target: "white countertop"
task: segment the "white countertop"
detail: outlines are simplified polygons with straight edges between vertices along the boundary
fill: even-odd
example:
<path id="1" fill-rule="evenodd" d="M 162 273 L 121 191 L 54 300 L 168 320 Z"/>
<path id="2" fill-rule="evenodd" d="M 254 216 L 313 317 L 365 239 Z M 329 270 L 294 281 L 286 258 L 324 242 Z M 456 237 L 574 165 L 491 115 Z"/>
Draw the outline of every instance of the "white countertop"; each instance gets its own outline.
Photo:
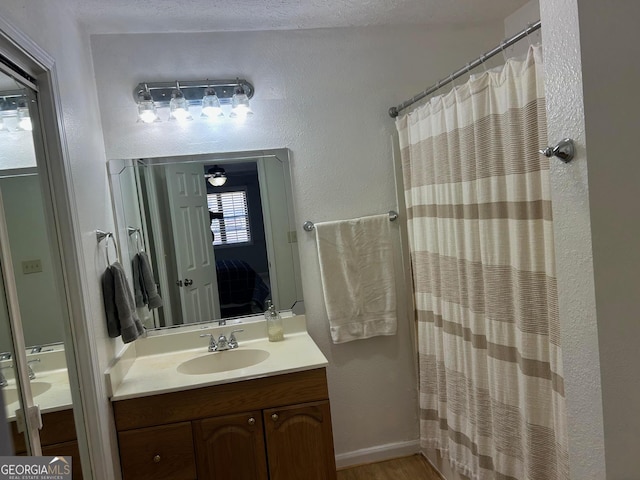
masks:
<path id="1" fill-rule="evenodd" d="M 31 381 L 34 397 L 34 403 L 40 407 L 41 414 L 63 410 L 72 408 L 72 403 L 67 368 L 54 370 L 44 371 L 37 372 L 35 379 Z M 7 420 L 11 421 L 16 419 L 15 411 L 21 408 L 18 400 L 5 405 Z M 43 392 L 37 395 L 33 386 L 38 383 L 45 384 L 48 388 Z M 16 385 L 14 379 L 10 379 L 6 389 L 14 389 Z"/>
<path id="2" fill-rule="evenodd" d="M 285 340 L 280 342 L 269 342 L 266 337 L 266 327 L 264 321 L 235 325 L 173 332 L 138 340 L 122 353 L 117 363 L 106 372 L 107 384 L 111 389 L 110 399 L 116 401 L 234 382 L 312 369 L 327 366 L 327 360 L 307 332 L 304 316 L 300 315 L 284 319 L 285 331 Z M 267 351 L 270 355 L 261 362 L 251 366 L 222 372 L 193 375 L 179 372 L 178 367 L 184 362 L 203 356 L 231 355 L 244 349 L 255 349 Z M 237 349 L 220 352 L 207 352 L 208 338 L 199 338 L 200 333 L 213 333 L 216 337 L 222 333 L 228 336 L 229 331 L 243 327 L 244 332 L 236 334 L 239 344 Z"/>

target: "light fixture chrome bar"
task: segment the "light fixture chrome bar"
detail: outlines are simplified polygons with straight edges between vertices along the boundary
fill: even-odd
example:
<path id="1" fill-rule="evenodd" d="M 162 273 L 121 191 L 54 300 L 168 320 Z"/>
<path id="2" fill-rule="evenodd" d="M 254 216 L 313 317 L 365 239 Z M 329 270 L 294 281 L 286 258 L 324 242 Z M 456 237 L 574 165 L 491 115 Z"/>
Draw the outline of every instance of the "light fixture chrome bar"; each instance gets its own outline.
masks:
<path id="1" fill-rule="evenodd" d="M 207 80 L 185 81 L 184 80 L 163 82 L 141 82 L 134 88 L 133 95 L 136 103 L 145 92 L 145 85 L 157 107 L 164 107 L 168 106 L 171 99 L 171 94 L 176 88 L 176 84 L 179 84 L 180 90 L 183 94 L 189 105 L 201 105 L 205 92 L 207 88 L 213 89 L 222 104 L 230 104 L 232 97 L 238 85 L 242 87 L 248 98 L 253 97 L 255 89 L 251 83 L 244 79 L 239 78 L 231 80 Z"/>
<path id="2" fill-rule="evenodd" d="M 435 84 L 408 100 L 396 106 L 389 109 L 389 114 L 392 118 L 396 118 L 401 111 L 419 101 L 472 70 L 494 56 L 541 28 L 541 21 L 537 21 L 515 35 L 507 39 L 503 40 L 500 44 L 489 51 L 481 55 L 480 57 L 454 72 L 446 78 L 440 80 Z"/>

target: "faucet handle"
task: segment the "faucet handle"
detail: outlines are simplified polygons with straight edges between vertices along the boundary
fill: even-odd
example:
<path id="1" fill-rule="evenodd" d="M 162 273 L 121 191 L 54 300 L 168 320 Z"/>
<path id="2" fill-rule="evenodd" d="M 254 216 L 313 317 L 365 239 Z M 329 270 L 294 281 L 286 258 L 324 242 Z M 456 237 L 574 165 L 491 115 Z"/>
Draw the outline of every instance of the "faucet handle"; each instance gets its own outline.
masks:
<path id="1" fill-rule="evenodd" d="M 209 352 L 214 352 L 217 346 L 215 338 L 213 334 L 209 333 L 205 333 L 198 335 L 202 338 L 203 337 L 210 337 L 209 348 L 208 347 Z"/>
<path id="2" fill-rule="evenodd" d="M 229 347 L 233 349 L 238 347 L 238 342 L 235 336 L 235 333 L 239 333 L 245 331 L 242 329 L 236 329 L 238 330 L 234 330 L 230 333 L 229 342 L 228 340 Z"/>
<path id="3" fill-rule="evenodd" d="M 0 353 L 0 361 L 3 360 L 7 360 L 11 359 L 12 354 L 9 352 L 4 352 Z"/>

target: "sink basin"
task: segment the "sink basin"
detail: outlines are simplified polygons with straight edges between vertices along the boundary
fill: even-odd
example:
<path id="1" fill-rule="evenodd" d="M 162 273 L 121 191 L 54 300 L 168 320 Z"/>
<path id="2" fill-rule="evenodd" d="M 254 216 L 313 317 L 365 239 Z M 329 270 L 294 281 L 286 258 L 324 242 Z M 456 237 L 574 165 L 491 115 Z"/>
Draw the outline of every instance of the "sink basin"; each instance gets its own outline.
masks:
<path id="1" fill-rule="evenodd" d="M 179 373 L 191 375 L 198 375 L 216 373 L 250 367 L 259 363 L 265 360 L 269 357 L 269 352 L 261 349 L 238 349 L 220 352 L 215 352 L 188 360 L 180 364 L 177 369 Z"/>
<path id="2" fill-rule="evenodd" d="M 18 392 L 17 387 L 13 386 L 11 387 L 5 387 L 1 389 L 4 399 L 5 405 L 9 405 L 18 401 Z M 31 382 L 31 389 L 33 397 L 36 397 L 41 394 L 47 391 L 51 388 L 51 384 L 47 382 Z"/>

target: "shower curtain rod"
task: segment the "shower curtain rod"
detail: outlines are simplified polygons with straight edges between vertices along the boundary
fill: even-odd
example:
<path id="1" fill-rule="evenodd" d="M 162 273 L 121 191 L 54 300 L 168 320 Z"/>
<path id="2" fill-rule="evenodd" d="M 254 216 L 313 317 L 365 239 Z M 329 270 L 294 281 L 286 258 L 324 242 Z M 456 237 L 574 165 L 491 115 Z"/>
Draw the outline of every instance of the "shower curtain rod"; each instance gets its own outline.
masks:
<path id="1" fill-rule="evenodd" d="M 515 35 L 507 39 L 503 40 L 500 44 L 489 51 L 482 54 L 476 59 L 435 84 L 408 100 L 396 106 L 389 109 L 389 114 L 392 118 L 396 118 L 401 111 L 455 80 L 466 73 L 468 73 L 473 69 L 482 64 L 490 58 L 503 51 L 514 44 L 541 28 L 541 22 L 537 21 Z"/>

